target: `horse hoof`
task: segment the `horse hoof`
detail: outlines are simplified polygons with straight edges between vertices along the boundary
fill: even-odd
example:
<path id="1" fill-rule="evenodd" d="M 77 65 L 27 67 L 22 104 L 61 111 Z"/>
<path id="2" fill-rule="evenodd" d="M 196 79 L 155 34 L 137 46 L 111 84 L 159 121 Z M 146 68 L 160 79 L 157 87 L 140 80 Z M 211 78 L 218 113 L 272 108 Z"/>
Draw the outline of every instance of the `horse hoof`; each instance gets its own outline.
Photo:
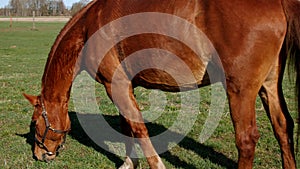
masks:
<path id="1" fill-rule="evenodd" d="M 127 156 L 124 162 L 119 168 L 120 169 L 135 169 L 137 167 L 138 163 L 137 159 L 135 159 L 132 161 L 130 157 Z"/>

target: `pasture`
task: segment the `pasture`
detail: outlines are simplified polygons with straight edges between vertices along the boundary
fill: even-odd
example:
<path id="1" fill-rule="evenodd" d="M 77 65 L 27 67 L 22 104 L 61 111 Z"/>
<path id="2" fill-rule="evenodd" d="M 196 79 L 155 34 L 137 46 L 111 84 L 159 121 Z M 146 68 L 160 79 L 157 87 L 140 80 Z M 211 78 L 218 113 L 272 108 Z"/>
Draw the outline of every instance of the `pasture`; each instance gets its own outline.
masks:
<path id="1" fill-rule="evenodd" d="M 79 124 L 74 108 L 71 103 L 69 113 L 72 123 L 72 129 L 67 138 L 66 147 L 53 162 L 47 163 L 35 161 L 32 156 L 32 145 L 34 142 L 34 133 L 30 126 L 31 117 L 33 109 L 29 103 L 23 98 L 22 93 L 26 93 L 38 95 L 40 91 L 41 80 L 48 53 L 58 33 L 65 23 L 63 22 L 42 22 L 35 23 L 38 30 L 31 31 L 32 23 L 28 22 L 14 22 L 13 27 L 9 29 L 9 22 L 0 22 L 0 140 L 0 168 L 115 168 L 121 165 L 123 158 L 106 151 L 97 145 L 85 135 L 84 131 Z M 199 114 L 193 128 L 189 133 L 180 143 L 161 155 L 162 158 L 167 168 L 232 168 L 236 167 L 237 153 L 234 141 L 234 132 L 227 105 L 224 111 L 220 124 L 210 139 L 202 144 L 197 140 L 208 113 L 210 102 L 210 87 L 200 88 L 201 98 Z M 266 114 L 259 99 L 257 99 L 257 122 L 261 136 L 257 145 L 254 164 L 255 168 L 260 169 L 281 168 L 281 160 L 279 146 L 273 134 L 272 129 Z M 150 135 L 156 134 L 167 129 L 169 125 L 173 123 L 177 114 L 179 101 L 176 99 L 177 95 L 168 93 L 167 96 L 170 101 L 167 105 L 162 116 L 153 122 L 148 124 Z M 118 113 L 114 106 L 108 99 L 102 86 L 97 85 L 97 96 L 102 111 L 105 118 L 112 127 L 119 131 L 118 121 L 119 123 Z M 289 109 L 294 119 L 296 119 L 296 113 L 294 95 L 294 84 L 289 82 L 287 75 L 284 82 L 285 99 L 288 103 Z M 149 102 L 147 95 L 149 92 L 142 88 L 137 88 L 136 93 L 139 103 L 142 109 L 147 109 Z M 147 162 L 143 158 L 138 166 L 141 168 L 148 168 Z M 298 164 L 300 161 L 300 154 L 297 157 Z"/>

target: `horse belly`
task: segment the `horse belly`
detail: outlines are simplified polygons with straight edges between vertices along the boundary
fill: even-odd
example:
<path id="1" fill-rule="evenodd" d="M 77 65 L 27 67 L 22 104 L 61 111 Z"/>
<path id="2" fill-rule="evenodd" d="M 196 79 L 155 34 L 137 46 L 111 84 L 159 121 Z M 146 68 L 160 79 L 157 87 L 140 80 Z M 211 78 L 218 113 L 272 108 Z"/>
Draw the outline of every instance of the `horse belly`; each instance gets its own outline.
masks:
<path id="1" fill-rule="evenodd" d="M 207 83 L 207 78 L 205 78 L 207 65 L 209 58 L 203 58 L 208 56 L 201 56 L 180 41 L 165 36 L 152 34 L 145 35 L 140 35 L 129 38 L 117 45 L 117 50 L 119 54 L 121 63 L 130 80 L 133 81 L 134 86 L 141 86 L 149 88 L 159 89 L 169 91 L 188 90 L 197 88 L 200 85 Z"/>
<path id="2" fill-rule="evenodd" d="M 172 68 L 169 69 L 167 70 L 149 69 L 142 71 L 136 75 L 133 79 L 133 83 L 134 87 L 139 86 L 141 86 L 150 89 L 159 89 L 164 91 L 175 92 L 191 90 L 196 89 L 200 86 L 203 86 L 211 84 L 210 83 L 209 79 L 206 73 L 204 71 L 203 77 L 202 75 L 197 77 L 189 70 L 184 68 L 185 69 L 179 69 L 181 68 L 171 70 Z"/>

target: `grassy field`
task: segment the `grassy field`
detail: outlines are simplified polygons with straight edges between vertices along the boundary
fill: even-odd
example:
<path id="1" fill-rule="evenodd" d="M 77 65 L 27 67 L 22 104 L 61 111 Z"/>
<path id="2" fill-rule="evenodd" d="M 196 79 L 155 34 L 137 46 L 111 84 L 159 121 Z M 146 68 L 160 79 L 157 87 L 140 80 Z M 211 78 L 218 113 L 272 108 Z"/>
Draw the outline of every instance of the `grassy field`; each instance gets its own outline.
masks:
<path id="1" fill-rule="evenodd" d="M 122 164 L 122 157 L 117 156 L 104 150 L 91 141 L 85 134 L 79 123 L 72 106 L 70 108 L 70 115 L 72 122 L 72 130 L 67 137 L 66 148 L 53 162 L 47 163 L 35 161 L 32 157 L 33 134 L 29 127 L 33 108 L 29 104 L 22 96 L 23 92 L 37 95 L 40 91 L 41 79 L 47 55 L 56 37 L 64 23 L 36 23 L 37 30 L 31 31 L 31 23 L 14 23 L 12 28 L 9 28 L 9 22 L 0 22 L 0 153 L 0 168 L 115 168 Z M 161 155 L 167 168 L 236 168 L 237 152 L 234 141 L 234 133 L 227 106 L 223 117 L 218 127 L 211 138 L 203 144 L 199 143 L 198 138 L 208 112 L 207 112 L 210 102 L 210 87 L 200 89 L 201 97 L 200 113 L 193 129 L 178 145 Z M 279 146 L 273 135 L 272 129 L 270 124 L 259 100 L 257 102 L 257 117 L 259 129 L 261 136 L 257 146 L 254 164 L 257 169 L 281 168 L 281 162 Z M 167 94 L 167 97 L 173 98 L 162 116 L 154 123 L 148 125 L 151 134 L 166 130 L 173 121 L 177 114 L 176 103 L 177 105 L 176 94 Z M 107 121 L 115 128 L 119 131 L 117 111 L 107 98 L 102 86 L 98 85 L 97 94 L 102 110 Z M 289 83 L 284 84 L 286 98 L 292 115 L 296 120 L 294 101 L 293 86 Z M 136 92 L 140 105 L 146 109 L 149 104 L 147 100 L 147 92 L 143 88 L 138 88 Z M 140 168 L 148 168 L 146 161 L 142 159 L 140 164 Z M 300 162 L 299 154 L 296 161 Z"/>

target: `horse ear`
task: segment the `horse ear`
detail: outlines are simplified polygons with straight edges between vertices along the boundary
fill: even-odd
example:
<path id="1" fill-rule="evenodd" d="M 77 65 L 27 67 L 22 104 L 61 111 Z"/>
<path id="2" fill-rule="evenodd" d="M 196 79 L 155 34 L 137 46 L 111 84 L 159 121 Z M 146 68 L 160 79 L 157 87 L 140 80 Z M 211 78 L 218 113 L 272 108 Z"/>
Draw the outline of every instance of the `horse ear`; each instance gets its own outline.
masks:
<path id="1" fill-rule="evenodd" d="M 39 105 L 39 101 L 38 96 L 34 96 L 23 93 L 23 96 L 34 106 L 35 106 Z M 33 123 L 36 122 L 40 115 L 40 113 L 37 113 L 39 112 L 35 109 L 32 116 L 32 121 Z"/>
<path id="2" fill-rule="evenodd" d="M 34 96 L 23 93 L 23 96 L 34 106 L 38 105 L 39 101 L 38 103 L 38 96 Z"/>

